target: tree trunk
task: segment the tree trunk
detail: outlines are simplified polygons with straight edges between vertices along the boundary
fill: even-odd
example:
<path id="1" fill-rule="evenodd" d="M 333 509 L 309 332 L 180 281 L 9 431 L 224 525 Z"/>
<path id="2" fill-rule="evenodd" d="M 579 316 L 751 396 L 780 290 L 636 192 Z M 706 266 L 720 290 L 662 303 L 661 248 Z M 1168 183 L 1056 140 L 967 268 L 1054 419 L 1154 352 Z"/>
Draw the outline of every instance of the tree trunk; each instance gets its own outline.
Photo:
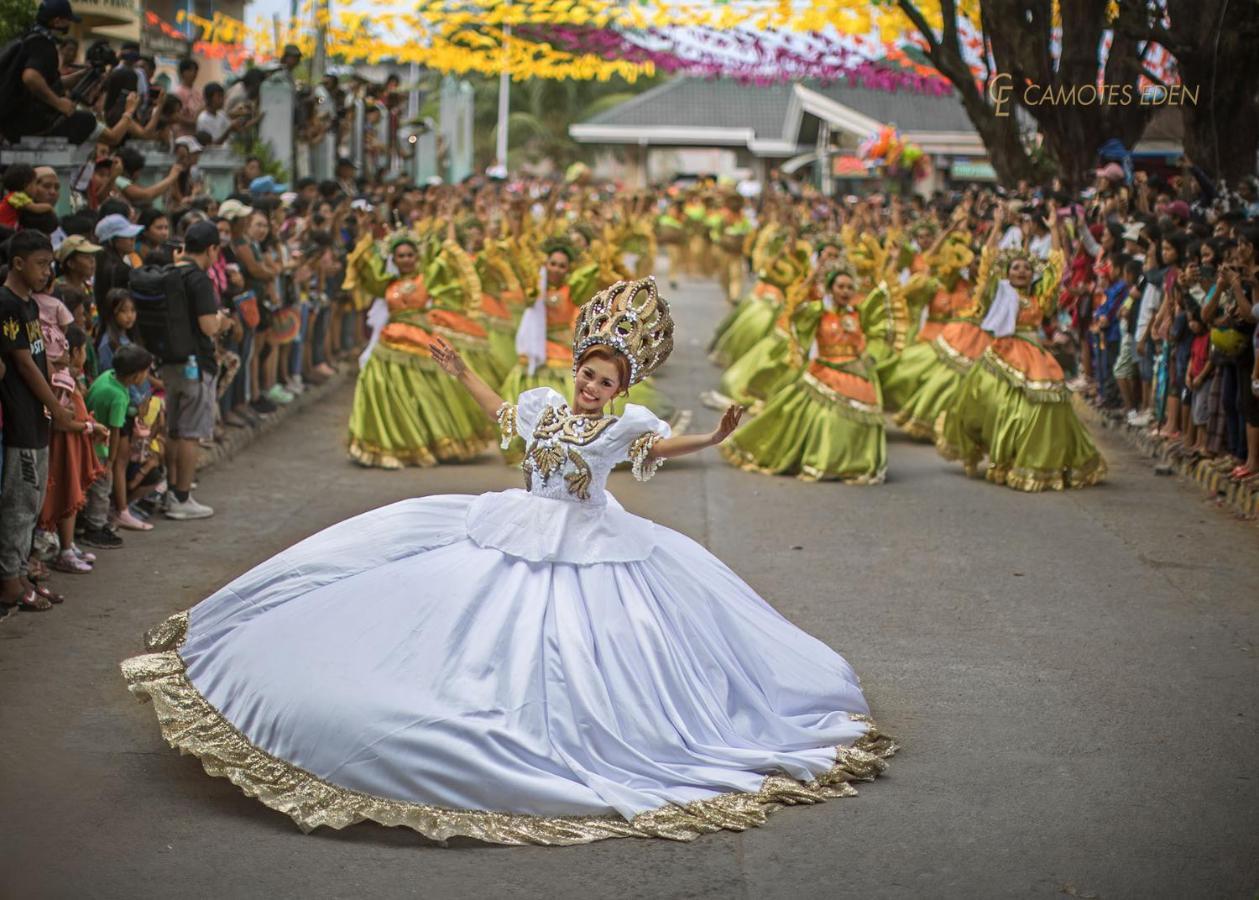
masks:
<path id="1" fill-rule="evenodd" d="M 1221 0 L 1208 0 L 1205 5 L 1181 3 L 1172 8 L 1171 31 L 1174 39 L 1186 43 L 1176 55 L 1182 84 L 1190 91 L 1197 89 L 1197 105 L 1186 100 L 1181 108 L 1186 154 L 1193 162 L 1216 177 L 1223 177 L 1234 186 L 1239 178 L 1255 172 L 1259 138 L 1259 62 L 1255 41 L 1259 38 L 1259 4 L 1234 0 L 1225 8 Z"/>
<path id="2" fill-rule="evenodd" d="M 1035 119 L 1059 175 L 1072 190 L 1085 185 L 1097 161 L 1096 152 L 1107 139 L 1116 138 L 1129 148 L 1138 140 L 1152 116 L 1153 108 L 1138 103 L 1141 66 L 1136 40 L 1124 35 L 1113 39 L 1104 69 L 1100 69 L 1099 47 L 1103 32 L 1109 25 L 1106 0 L 1060 0 L 1062 25 L 1060 50 L 1056 67 L 1049 49 L 1052 33 L 1052 3 L 1048 0 L 980 0 L 983 23 L 998 71 L 1009 73 L 1016 88 L 1012 96 L 1023 100 L 1022 85 L 1032 84 L 1025 109 Z M 1119 91 L 1128 88 L 1130 102 L 1123 102 L 1122 94 L 1107 102 L 1093 102 L 1093 92 L 1100 78 L 1105 86 Z M 1046 92 L 1073 91 L 1087 91 L 1072 102 L 1042 103 Z"/>
<path id="3" fill-rule="evenodd" d="M 1013 187 L 1021 179 L 1036 180 L 1037 166 L 1024 145 L 1019 130 L 1018 120 L 1011 107 L 1007 107 L 1009 115 L 997 116 L 994 108 L 977 86 L 962 52 L 960 36 L 956 26 L 954 0 L 940 0 L 941 12 L 946 26 L 938 40 L 912 0 L 897 0 L 898 6 L 908 16 L 928 45 L 925 53 L 931 63 L 953 86 L 968 116 L 984 144 L 999 181 L 1007 187 Z"/>

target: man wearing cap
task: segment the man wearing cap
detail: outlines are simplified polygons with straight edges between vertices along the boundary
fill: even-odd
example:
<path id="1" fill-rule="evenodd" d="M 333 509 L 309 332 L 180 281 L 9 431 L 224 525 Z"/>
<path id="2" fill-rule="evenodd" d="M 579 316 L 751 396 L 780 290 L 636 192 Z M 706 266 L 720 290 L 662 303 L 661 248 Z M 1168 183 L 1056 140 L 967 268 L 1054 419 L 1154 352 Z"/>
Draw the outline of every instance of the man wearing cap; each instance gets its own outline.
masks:
<path id="1" fill-rule="evenodd" d="M 71 24 L 82 20 L 73 11 L 68 0 L 43 0 L 36 13 L 36 24 L 22 39 L 21 83 L 24 95 L 11 111 L 0 122 L 5 134 L 15 140 L 26 135 L 63 137 L 76 144 L 102 136 L 103 128 L 90 111 L 77 109 L 75 102 L 66 96 L 66 90 L 76 84 L 89 70 L 85 69 L 62 77 L 57 41 L 68 32 Z"/>
<path id="2" fill-rule="evenodd" d="M 280 61 L 281 65 L 285 71 L 291 75 L 293 71 L 300 63 L 302 59 L 302 54 L 300 48 L 293 44 L 286 44 L 283 49 Z"/>
<path id="3" fill-rule="evenodd" d="M 104 249 L 97 263 L 97 270 L 94 283 L 94 297 L 98 310 L 106 311 L 105 299 L 111 289 L 129 287 L 130 267 L 126 260 L 134 250 L 135 238 L 144 230 L 140 225 L 131 223 L 128 218 L 120 214 L 105 215 L 97 224 L 94 233 L 97 243 Z"/>
<path id="4" fill-rule="evenodd" d="M 213 509 L 192 497 L 190 491 L 195 475 L 199 440 L 213 437 L 217 366 L 213 338 L 232 325 L 227 310 L 219 308 L 213 286 L 206 272 L 217 260 L 221 240 L 217 226 L 208 220 L 192 224 L 184 234 L 184 254 L 175 269 L 183 280 L 184 303 L 194 350 L 189 359 L 161 360 L 160 376 L 166 390 L 168 425 L 173 451 L 170 455 L 170 492 L 165 507 L 165 516 L 177 520 L 200 519 L 213 515 Z"/>

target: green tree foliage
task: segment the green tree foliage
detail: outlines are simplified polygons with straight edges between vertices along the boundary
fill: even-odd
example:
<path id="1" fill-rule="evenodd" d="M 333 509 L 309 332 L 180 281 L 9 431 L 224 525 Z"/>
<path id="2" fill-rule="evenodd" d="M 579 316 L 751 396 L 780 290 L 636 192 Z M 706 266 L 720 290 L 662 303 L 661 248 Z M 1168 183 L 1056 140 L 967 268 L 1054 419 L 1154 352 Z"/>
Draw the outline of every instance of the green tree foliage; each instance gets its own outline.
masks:
<path id="1" fill-rule="evenodd" d="M 6 44 L 11 40 L 21 35 L 34 21 L 36 5 L 30 0 L 0 0 L 0 45 Z"/>
<path id="2" fill-rule="evenodd" d="M 574 141 L 568 134 L 569 125 L 586 120 L 629 99 L 662 82 L 659 76 L 630 83 L 618 78 L 607 81 L 564 81 L 533 79 L 511 83 L 508 125 L 508 168 L 548 160 L 561 169 L 574 162 L 592 160 L 593 147 Z M 472 78 L 475 91 L 475 151 L 478 166 L 484 167 L 493 163 L 496 145 L 499 81 L 495 78 Z"/>

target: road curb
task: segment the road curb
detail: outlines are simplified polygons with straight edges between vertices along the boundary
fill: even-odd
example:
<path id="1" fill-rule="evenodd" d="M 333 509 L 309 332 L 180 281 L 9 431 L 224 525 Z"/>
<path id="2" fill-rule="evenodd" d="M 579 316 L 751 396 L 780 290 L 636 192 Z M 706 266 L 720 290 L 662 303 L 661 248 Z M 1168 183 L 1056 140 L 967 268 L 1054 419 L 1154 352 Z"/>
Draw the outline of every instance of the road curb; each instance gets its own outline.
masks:
<path id="1" fill-rule="evenodd" d="M 1259 520 L 1259 487 L 1238 482 L 1227 477 L 1232 465 L 1222 468 L 1208 460 L 1192 460 L 1175 451 L 1164 437 L 1149 434 L 1148 429 L 1131 426 L 1121 419 L 1109 417 L 1092 406 L 1078 394 L 1072 394 L 1073 403 L 1078 415 L 1092 427 L 1109 431 L 1118 435 L 1132 448 L 1153 462 L 1154 467 L 1165 466 L 1183 479 L 1194 483 L 1219 506 L 1224 507 L 1251 521 Z"/>
<path id="2" fill-rule="evenodd" d="M 290 404 L 278 407 L 275 413 L 262 416 L 259 424 L 242 428 L 234 427 L 225 427 L 223 438 L 210 446 L 202 445 L 198 462 L 198 472 L 206 471 L 219 464 L 229 461 L 263 435 L 277 428 L 309 406 L 316 403 L 342 385 L 349 376 L 339 371 L 320 385 L 311 385 Z"/>

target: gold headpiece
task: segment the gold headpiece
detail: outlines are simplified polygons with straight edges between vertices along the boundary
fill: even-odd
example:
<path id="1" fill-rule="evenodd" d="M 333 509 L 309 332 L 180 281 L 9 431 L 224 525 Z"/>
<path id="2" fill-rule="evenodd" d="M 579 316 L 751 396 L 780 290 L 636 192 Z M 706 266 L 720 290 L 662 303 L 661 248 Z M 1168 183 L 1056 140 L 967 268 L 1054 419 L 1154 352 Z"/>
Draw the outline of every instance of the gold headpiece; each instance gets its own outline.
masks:
<path id="1" fill-rule="evenodd" d="M 581 307 L 574 331 L 573 354 L 575 364 L 591 346 L 604 345 L 625 356 L 630 361 L 630 384 L 636 384 L 662 365 L 672 352 L 674 323 L 666 300 L 659 296 L 654 277 L 642 280 L 617 283 L 597 293 Z"/>

